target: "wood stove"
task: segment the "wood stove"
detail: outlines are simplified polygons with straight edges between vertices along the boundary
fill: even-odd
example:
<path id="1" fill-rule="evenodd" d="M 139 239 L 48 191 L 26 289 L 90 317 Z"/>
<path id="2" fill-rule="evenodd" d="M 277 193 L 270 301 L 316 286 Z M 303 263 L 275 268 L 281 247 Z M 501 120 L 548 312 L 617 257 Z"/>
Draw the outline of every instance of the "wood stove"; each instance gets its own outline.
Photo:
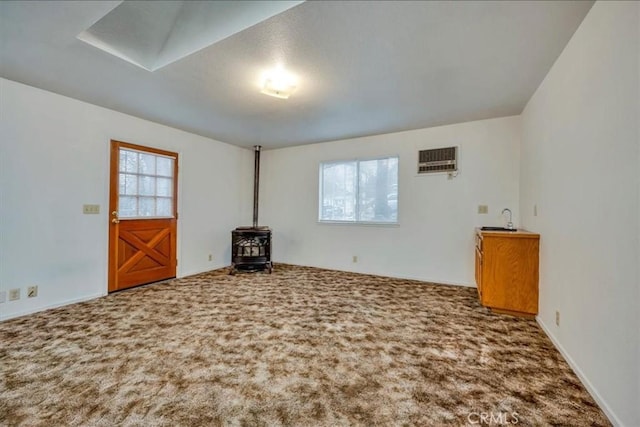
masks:
<path id="1" fill-rule="evenodd" d="M 254 189 L 253 226 L 238 227 L 232 231 L 231 269 L 230 274 L 234 274 L 239 271 L 253 272 L 256 271 L 267 271 L 271 273 L 273 269 L 271 258 L 271 237 L 272 233 L 270 228 L 265 226 L 258 226 L 258 206 L 259 186 L 260 146 L 255 146 L 254 177 Z"/>
<path id="2" fill-rule="evenodd" d="M 270 273 L 272 270 L 270 255 L 271 251 L 271 230 L 267 227 L 239 227 L 232 231 L 232 272 L 240 271 L 249 271 L 266 270 Z"/>

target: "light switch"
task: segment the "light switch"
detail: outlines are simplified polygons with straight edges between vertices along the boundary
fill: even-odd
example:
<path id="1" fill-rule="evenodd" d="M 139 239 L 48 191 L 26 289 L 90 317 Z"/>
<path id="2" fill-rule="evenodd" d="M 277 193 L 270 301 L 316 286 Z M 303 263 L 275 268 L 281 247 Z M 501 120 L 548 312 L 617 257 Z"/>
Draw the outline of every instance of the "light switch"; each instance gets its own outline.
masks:
<path id="1" fill-rule="evenodd" d="M 84 204 L 83 207 L 83 214 L 99 214 L 100 212 L 100 205 L 94 204 Z"/>

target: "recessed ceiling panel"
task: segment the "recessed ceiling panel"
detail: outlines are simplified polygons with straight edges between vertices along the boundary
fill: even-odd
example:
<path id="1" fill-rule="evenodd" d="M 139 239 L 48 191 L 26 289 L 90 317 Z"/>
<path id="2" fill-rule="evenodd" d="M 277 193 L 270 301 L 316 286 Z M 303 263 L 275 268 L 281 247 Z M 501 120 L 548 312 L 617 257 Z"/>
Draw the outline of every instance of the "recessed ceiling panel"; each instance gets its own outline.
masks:
<path id="1" fill-rule="evenodd" d="M 303 2 L 300 1 L 142 1 L 132 0 L 123 2 L 108 13 L 89 28 L 78 35 L 79 39 L 120 58 L 151 71 L 156 70 L 254 25 Z"/>

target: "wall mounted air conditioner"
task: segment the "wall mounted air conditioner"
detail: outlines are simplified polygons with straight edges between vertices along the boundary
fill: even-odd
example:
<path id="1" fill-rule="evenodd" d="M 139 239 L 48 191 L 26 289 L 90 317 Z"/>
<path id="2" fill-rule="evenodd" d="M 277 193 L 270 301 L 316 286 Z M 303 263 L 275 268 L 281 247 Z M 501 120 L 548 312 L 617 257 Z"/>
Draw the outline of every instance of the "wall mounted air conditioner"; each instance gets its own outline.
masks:
<path id="1" fill-rule="evenodd" d="M 444 148 L 428 149 L 419 151 L 418 162 L 418 174 L 425 174 L 441 172 L 446 172 L 450 173 L 457 172 L 458 147 L 446 147 Z"/>

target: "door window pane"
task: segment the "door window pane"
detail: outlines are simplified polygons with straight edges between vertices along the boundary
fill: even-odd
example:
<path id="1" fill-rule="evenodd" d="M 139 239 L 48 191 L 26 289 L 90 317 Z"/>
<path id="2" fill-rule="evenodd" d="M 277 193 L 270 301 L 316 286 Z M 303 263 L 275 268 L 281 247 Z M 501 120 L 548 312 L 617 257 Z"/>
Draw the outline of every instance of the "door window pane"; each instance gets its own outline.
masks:
<path id="1" fill-rule="evenodd" d="M 132 151 L 120 150 L 120 159 L 119 170 L 125 172 L 129 172 L 138 173 L 138 153 Z"/>
<path id="2" fill-rule="evenodd" d="M 157 165 L 157 175 L 162 176 L 173 177 L 173 159 L 168 158 L 164 157 L 159 157 L 156 159 Z"/>
<path id="3" fill-rule="evenodd" d="M 173 181 L 172 179 L 162 178 L 157 178 L 157 195 L 160 196 L 172 196 L 173 190 Z"/>
<path id="4" fill-rule="evenodd" d="M 133 217 L 137 216 L 137 197 L 121 196 L 119 198 L 119 217 Z"/>
<path id="5" fill-rule="evenodd" d="M 156 177 L 140 176 L 139 179 L 139 195 L 151 196 L 155 195 L 156 191 L 155 184 Z"/>
<path id="6" fill-rule="evenodd" d="M 168 217 L 172 216 L 172 199 L 170 198 L 158 198 L 156 199 L 157 203 L 156 208 L 157 208 L 156 215 L 160 217 Z"/>
<path id="7" fill-rule="evenodd" d="M 125 174 L 121 173 L 119 179 L 119 184 L 120 194 L 127 195 L 136 195 L 138 186 L 137 185 L 137 181 L 138 179 L 137 175 L 129 174 Z"/>
<path id="8" fill-rule="evenodd" d="M 155 198 L 151 197 L 139 197 L 139 216 L 146 217 L 154 217 L 156 212 L 155 211 Z"/>
<path id="9" fill-rule="evenodd" d="M 151 154 L 147 154 L 139 153 L 139 173 L 147 175 L 156 175 L 156 156 Z"/>

